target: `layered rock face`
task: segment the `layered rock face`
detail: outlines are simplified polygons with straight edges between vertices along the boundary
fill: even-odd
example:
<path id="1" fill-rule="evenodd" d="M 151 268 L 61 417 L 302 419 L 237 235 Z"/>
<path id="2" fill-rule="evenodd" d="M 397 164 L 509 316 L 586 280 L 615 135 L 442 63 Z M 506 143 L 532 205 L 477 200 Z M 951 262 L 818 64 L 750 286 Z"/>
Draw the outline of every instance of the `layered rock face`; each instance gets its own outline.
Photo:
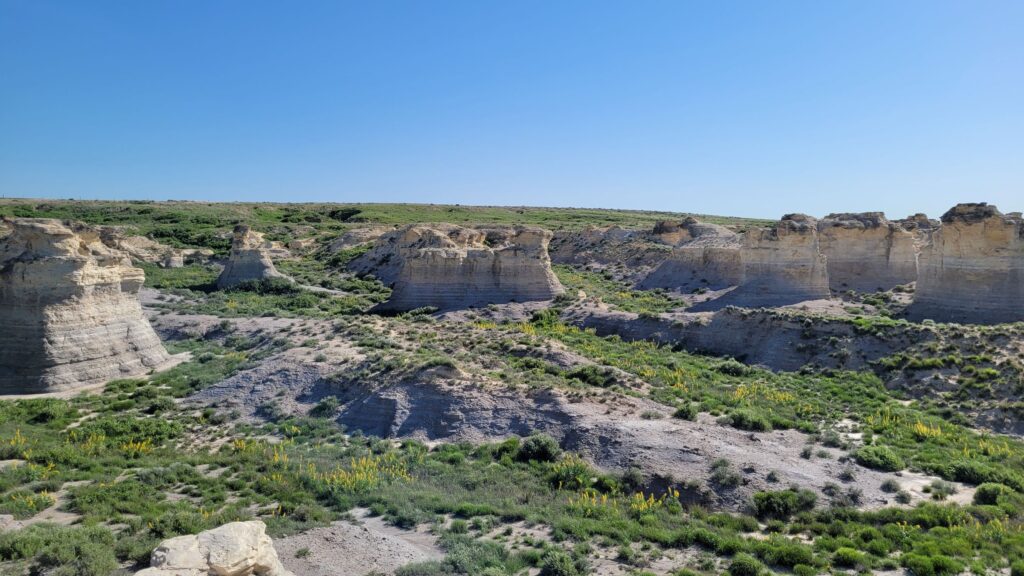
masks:
<path id="1" fill-rule="evenodd" d="M 231 523 L 194 535 L 186 535 L 165 540 L 151 554 L 151 567 L 138 572 L 135 576 L 296 576 L 282 565 L 271 540 L 266 534 L 266 526 L 261 520 Z"/>
<path id="2" fill-rule="evenodd" d="M 738 288 L 719 300 L 719 305 L 730 304 L 749 307 L 766 306 L 781 306 L 809 300 L 830 298 L 826 257 L 820 252 L 816 219 L 802 214 L 791 214 L 783 217 L 774 227 L 751 230 L 744 235 L 739 251 L 742 268 L 742 280 Z"/>
<path id="3" fill-rule="evenodd" d="M 217 288 L 222 289 L 229 288 L 241 283 L 248 281 L 279 277 L 286 278 L 276 269 L 268 252 L 267 245 L 262 234 L 252 230 L 247 226 L 241 225 L 234 228 L 231 251 L 229 259 L 217 281 Z"/>
<path id="4" fill-rule="evenodd" d="M 429 306 L 446 310 L 497 303 L 549 300 L 565 291 L 551 269 L 547 248 L 552 234 L 547 230 L 525 227 L 490 229 L 472 229 L 451 225 L 412 225 L 383 236 L 375 249 L 354 263 L 355 268 L 374 274 L 385 283 L 394 283 L 392 297 L 379 308 L 386 310 L 406 310 Z"/>
<path id="5" fill-rule="evenodd" d="M 917 275 L 917 248 L 915 244 L 915 235 L 899 224 L 888 221 L 882 212 L 831 214 L 818 222 L 818 232 L 821 251 L 827 258 L 827 269 L 831 288 L 835 290 L 852 290 L 867 292 L 890 289 L 895 286 L 913 282 Z"/>
<path id="6" fill-rule="evenodd" d="M 921 252 L 916 293 L 909 311 L 912 318 L 971 323 L 997 323 L 1024 320 L 1024 223 L 1019 213 L 1004 215 L 993 206 L 983 203 L 957 204 L 943 216 L 941 228 L 932 234 L 932 242 Z"/>
<path id="7" fill-rule="evenodd" d="M 100 240 L 108 247 L 128 254 L 133 260 L 156 264 L 166 268 L 173 268 L 182 267 L 187 259 L 207 259 L 213 255 L 213 250 L 197 249 L 180 249 L 162 244 L 144 236 L 132 235 L 127 235 L 121 227 L 105 226 L 98 229 Z"/>
<path id="8" fill-rule="evenodd" d="M 125 377 L 138 376 L 168 361 L 169 356 L 143 314 L 137 297 L 144 280 L 143 270 L 132 266 L 127 255 L 104 246 L 96 231 L 86 228 L 75 229 L 56 220 L 42 219 L 18 219 L 11 223 L 12 232 L 0 243 L 0 394 L 18 394 L 63 391 Z"/>
<path id="9" fill-rule="evenodd" d="M 702 223 L 692 218 L 688 218 L 679 224 L 658 223 L 653 233 L 665 242 L 676 246 L 671 255 L 639 283 L 641 289 L 664 288 L 683 291 L 705 288 L 715 290 L 740 284 L 744 278 L 740 254 L 740 236 L 726 228 L 712 224 Z"/>

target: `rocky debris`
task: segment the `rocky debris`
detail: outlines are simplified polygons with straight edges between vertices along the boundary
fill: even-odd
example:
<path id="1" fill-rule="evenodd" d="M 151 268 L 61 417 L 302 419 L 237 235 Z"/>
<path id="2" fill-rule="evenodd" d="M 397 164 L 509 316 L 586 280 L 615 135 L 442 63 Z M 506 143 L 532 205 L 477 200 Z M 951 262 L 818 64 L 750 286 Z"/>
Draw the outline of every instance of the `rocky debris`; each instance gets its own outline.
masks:
<path id="1" fill-rule="evenodd" d="M 716 290 L 740 284 L 744 278 L 740 253 L 741 237 L 724 227 L 699 222 L 691 217 L 678 224 L 658 223 L 653 234 L 662 238 L 664 242 L 676 246 L 670 256 L 641 281 L 637 286 L 643 289 L 664 288 L 686 292 L 698 289 Z"/>
<path id="2" fill-rule="evenodd" d="M 371 273 L 383 282 L 394 286 L 391 298 L 377 308 L 383 310 L 408 310 L 428 306 L 446 310 L 498 303 L 550 300 L 565 291 L 551 269 L 547 248 L 552 234 L 547 230 L 527 227 L 475 229 L 446 224 L 432 225 L 411 225 L 383 236 L 372 250 L 350 263 L 350 267 L 361 273 Z"/>
<path id="3" fill-rule="evenodd" d="M 158 265 L 165 268 L 176 268 L 184 266 L 186 260 L 207 260 L 214 255 L 214 251 L 207 249 L 180 249 L 165 245 L 144 236 L 126 234 L 124 228 L 112 226 L 106 226 L 98 228 L 100 239 L 104 245 L 127 254 L 134 260 Z"/>
<path id="4" fill-rule="evenodd" d="M 178 536 L 164 541 L 151 554 L 151 567 L 137 572 L 137 576 L 296 576 L 281 564 L 270 537 L 266 535 L 266 527 L 262 520 L 230 523 L 195 535 Z"/>
<path id="5" fill-rule="evenodd" d="M 106 382 L 113 379 L 142 375 L 168 362 L 170 358 L 142 313 L 138 293 L 144 282 L 143 270 L 133 267 L 127 255 L 105 246 L 96 230 L 51 219 L 18 219 L 11 222 L 12 231 L 0 245 L 0 394 L 20 394 L 64 391 Z"/>
<path id="6" fill-rule="evenodd" d="M 247 281 L 274 278 L 288 278 L 277 270 L 270 255 L 267 244 L 264 240 L 263 235 L 244 225 L 239 225 L 234 229 L 229 259 L 217 281 L 217 288 L 222 289 L 228 288 Z"/>
<path id="7" fill-rule="evenodd" d="M 931 243 L 923 249 L 920 258 L 918 279 L 914 300 L 908 311 L 911 318 L 964 323 L 1000 323 L 1024 320 L 1024 223 L 1019 213 L 1004 215 L 994 206 L 983 203 L 957 204 L 943 215 L 941 227 L 932 234 Z"/>
<path id="8" fill-rule="evenodd" d="M 826 256 L 828 276 L 831 288 L 838 291 L 853 290 L 865 292 L 890 289 L 896 286 L 915 281 L 917 276 L 917 250 L 914 234 L 897 223 L 891 222 L 880 212 L 830 214 L 818 222 L 818 233 L 821 252 Z"/>
<path id="9" fill-rule="evenodd" d="M 333 253 L 363 245 L 377 240 L 383 235 L 396 229 L 390 226 L 368 226 L 350 229 L 332 241 L 328 246 L 328 251 Z"/>

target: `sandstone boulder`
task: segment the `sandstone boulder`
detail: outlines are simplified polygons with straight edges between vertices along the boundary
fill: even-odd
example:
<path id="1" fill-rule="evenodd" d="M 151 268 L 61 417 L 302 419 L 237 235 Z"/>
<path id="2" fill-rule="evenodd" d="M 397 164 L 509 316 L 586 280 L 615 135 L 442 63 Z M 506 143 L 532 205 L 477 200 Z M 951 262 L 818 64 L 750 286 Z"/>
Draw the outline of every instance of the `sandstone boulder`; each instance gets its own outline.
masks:
<path id="1" fill-rule="evenodd" d="M 0 394 L 16 394 L 62 391 L 105 382 L 113 379 L 142 375 L 168 361 L 169 356 L 143 314 L 137 297 L 144 280 L 143 270 L 134 267 L 126 254 L 109 248 L 101 242 L 97 230 L 48 219 L 18 219 L 11 222 L 12 232 L 0 242 Z"/>
<path id="2" fill-rule="evenodd" d="M 474 229 L 445 224 L 435 225 L 411 225 L 382 236 L 375 248 L 351 263 L 350 267 L 362 273 L 372 273 L 383 282 L 393 285 L 392 297 L 379 308 L 383 310 L 406 310 L 429 306 L 446 310 L 497 303 L 549 300 L 565 291 L 551 269 L 547 248 L 552 235 L 550 231 L 529 227 Z"/>
<path id="3" fill-rule="evenodd" d="M 230 523 L 198 534 L 175 537 L 164 541 L 151 554 L 151 567 L 135 573 L 139 576 L 295 576 L 281 564 L 270 537 L 266 535 L 266 525 L 260 521 Z"/>
<path id="4" fill-rule="evenodd" d="M 967 323 L 998 323 L 1024 320 L 1024 222 L 1018 213 L 1003 215 L 996 207 L 981 203 L 957 204 L 942 216 L 941 227 L 933 233 L 931 242 L 921 253 L 916 291 L 909 313 L 912 318 Z"/>
<path id="5" fill-rule="evenodd" d="M 272 278 L 287 278 L 277 270 L 269 254 L 267 244 L 264 240 L 263 235 L 244 225 L 239 225 L 234 229 L 229 259 L 217 281 L 217 288 L 222 289 L 229 288 L 244 282 Z"/>
<path id="6" fill-rule="evenodd" d="M 882 212 L 830 214 L 818 222 L 819 240 L 821 251 L 826 257 L 830 285 L 833 290 L 854 290 L 864 292 L 890 289 L 895 286 L 913 282 L 917 275 L 917 251 L 914 234 L 899 224 L 888 221 Z"/>

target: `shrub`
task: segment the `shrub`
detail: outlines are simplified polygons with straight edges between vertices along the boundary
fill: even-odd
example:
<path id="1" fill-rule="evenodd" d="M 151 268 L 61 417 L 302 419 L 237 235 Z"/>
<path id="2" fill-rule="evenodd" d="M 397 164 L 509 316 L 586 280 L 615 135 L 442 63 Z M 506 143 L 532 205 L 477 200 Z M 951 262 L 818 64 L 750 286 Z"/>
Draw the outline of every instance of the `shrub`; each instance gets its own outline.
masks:
<path id="1" fill-rule="evenodd" d="M 692 421 L 695 420 L 698 412 L 697 404 L 693 403 L 686 403 L 674 412 L 673 417 L 675 418 Z"/>
<path id="2" fill-rule="evenodd" d="M 740 409 L 733 411 L 730 415 L 730 422 L 733 427 L 744 430 L 763 432 L 772 430 L 772 422 L 764 415 L 749 409 Z"/>
<path id="3" fill-rule="evenodd" d="M 1019 560 L 1012 563 L 1010 568 L 1010 576 L 1024 576 L 1024 560 Z"/>
<path id="4" fill-rule="evenodd" d="M 930 557 L 912 553 L 902 556 L 901 561 L 902 564 L 912 576 L 935 576 L 935 570 Z"/>
<path id="5" fill-rule="evenodd" d="M 853 568 L 863 564 L 864 562 L 864 555 L 860 552 L 852 548 L 846 547 L 841 547 L 835 551 L 833 558 L 834 564 L 838 566 Z"/>
<path id="6" fill-rule="evenodd" d="M 546 552 L 541 560 L 539 576 L 583 576 L 573 560 L 568 554 L 563 551 L 556 549 L 551 549 Z"/>
<path id="7" fill-rule="evenodd" d="M 887 446 L 866 446 L 857 451 L 855 455 L 857 462 L 866 467 L 878 470 L 894 472 L 902 469 L 906 466 L 901 458 Z"/>
<path id="8" fill-rule="evenodd" d="M 561 453 L 561 450 L 557 442 L 551 437 L 545 434 L 535 434 L 524 439 L 517 453 L 516 458 L 521 461 L 530 461 L 551 462 L 557 460 Z"/>
<path id="9" fill-rule="evenodd" d="M 300 287 L 289 280 L 284 278 L 276 277 L 274 278 L 266 278 L 258 280 L 249 280 L 238 284 L 227 289 L 232 292 L 249 292 L 264 295 L 289 295 L 296 294 L 303 291 Z"/>
<path id="10" fill-rule="evenodd" d="M 983 483 L 977 487 L 976 491 L 973 497 L 973 503 L 977 505 L 993 505 L 997 504 L 1000 495 L 1011 492 L 1010 488 L 998 483 Z"/>
<path id="11" fill-rule="evenodd" d="M 338 397 L 333 396 L 326 397 L 310 410 L 309 415 L 316 418 L 324 418 L 333 416 L 340 404 Z"/>
<path id="12" fill-rule="evenodd" d="M 760 518 L 772 518 L 784 520 L 799 511 L 809 510 L 814 507 L 817 498 L 815 494 L 808 490 L 789 490 L 770 492 L 763 491 L 755 493 L 753 499 L 755 514 Z"/>
<path id="13" fill-rule="evenodd" d="M 740 553 L 735 555 L 728 569 L 729 576 L 758 576 L 764 568 L 763 564 L 754 557 L 744 553 Z"/>

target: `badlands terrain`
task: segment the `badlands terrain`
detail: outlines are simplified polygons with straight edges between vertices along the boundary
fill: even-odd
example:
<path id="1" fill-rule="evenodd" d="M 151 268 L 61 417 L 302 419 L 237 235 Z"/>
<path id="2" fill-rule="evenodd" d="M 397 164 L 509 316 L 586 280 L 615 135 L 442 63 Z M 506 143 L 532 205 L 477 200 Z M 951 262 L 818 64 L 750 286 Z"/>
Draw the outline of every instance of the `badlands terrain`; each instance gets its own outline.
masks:
<path id="1" fill-rule="evenodd" d="M 958 204 L 939 218 L 918 214 L 891 220 L 881 213 L 782 216 L 772 221 L 637 211 L 370 204 L 237 204 L 0 200 L 0 574 L 536 576 L 886 573 L 919 576 L 1024 573 L 1024 221 L 984 203 Z"/>

